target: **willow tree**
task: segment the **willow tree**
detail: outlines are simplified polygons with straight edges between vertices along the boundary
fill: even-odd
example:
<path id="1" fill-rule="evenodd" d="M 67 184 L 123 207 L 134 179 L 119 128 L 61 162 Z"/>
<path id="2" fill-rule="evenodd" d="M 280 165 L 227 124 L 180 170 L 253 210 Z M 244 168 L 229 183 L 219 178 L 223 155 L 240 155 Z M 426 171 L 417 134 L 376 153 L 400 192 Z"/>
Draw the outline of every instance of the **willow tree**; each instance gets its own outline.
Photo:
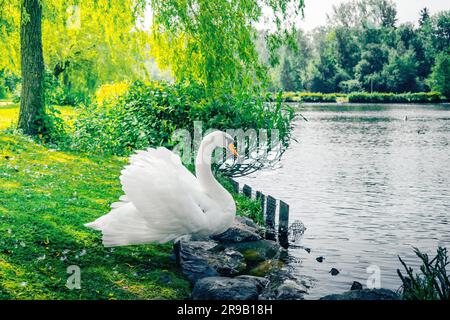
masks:
<path id="1" fill-rule="evenodd" d="M 21 7 L 20 40 L 21 72 L 22 84 L 20 110 L 18 126 L 27 134 L 36 134 L 45 129 L 44 124 L 45 107 L 44 98 L 44 64 L 42 48 L 42 8 L 39 0 L 22 0 Z"/>
<path id="2" fill-rule="evenodd" d="M 121 80 L 131 80 L 147 77 L 144 64 L 147 59 L 146 52 L 147 34 L 138 28 L 138 20 L 142 18 L 145 6 L 145 0 L 89 0 L 85 1 L 73 0 L 0 0 L 0 70 L 5 70 L 22 75 L 22 88 L 19 126 L 25 133 L 34 134 L 45 131 L 45 111 L 43 90 L 44 70 L 75 90 L 87 94 L 92 93 L 99 84 Z"/>
<path id="3" fill-rule="evenodd" d="M 257 37 L 257 31 L 254 26 L 259 23 L 270 27 L 266 37 L 266 44 L 271 54 L 271 62 L 276 63 L 276 49 L 286 42 L 294 43 L 295 22 L 303 11 L 304 0 L 220 0 L 216 1 L 202 0 L 150 0 L 153 15 L 151 41 L 151 53 L 161 68 L 171 70 L 177 81 L 188 81 L 192 80 L 202 83 L 208 90 L 212 91 L 225 89 L 230 92 L 244 88 L 249 89 L 257 87 L 265 81 L 267 73 L 261 62 L 255 49 L 255 41 Z"/>

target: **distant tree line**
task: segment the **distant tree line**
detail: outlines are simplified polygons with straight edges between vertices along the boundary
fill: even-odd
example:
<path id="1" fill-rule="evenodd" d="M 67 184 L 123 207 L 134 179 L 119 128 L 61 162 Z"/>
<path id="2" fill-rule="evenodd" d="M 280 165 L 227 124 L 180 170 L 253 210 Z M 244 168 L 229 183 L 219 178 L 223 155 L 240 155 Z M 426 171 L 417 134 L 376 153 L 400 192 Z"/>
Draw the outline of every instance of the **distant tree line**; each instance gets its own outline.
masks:
<path id="1" fill-rule="evenodd" d="M 398 24 L 396 5 L 390 0 L 352 0 L 333 7 L 333 11 L 327 18 L 327 25 L 319 27 L 308 33 L 298 30 L 295 46 L 280 48 L 280 58 L 278 66 L 270 68 L 271 78 L 270 89 L 274 91 L 306 91 L 328 93 L 334 92 L 345 93 L 360 91 L 371 92 L 388 92 L 399 93 L 403 92 L 438 91 L 449 97 L 450 93 L 450 11 L 444 11 L 432 16 L 427 8 L 420 10 L 420 17 L 417 24 L 409 23 Z M 262 58 L 265 56 L 263 46 L 259 46 Z"/>

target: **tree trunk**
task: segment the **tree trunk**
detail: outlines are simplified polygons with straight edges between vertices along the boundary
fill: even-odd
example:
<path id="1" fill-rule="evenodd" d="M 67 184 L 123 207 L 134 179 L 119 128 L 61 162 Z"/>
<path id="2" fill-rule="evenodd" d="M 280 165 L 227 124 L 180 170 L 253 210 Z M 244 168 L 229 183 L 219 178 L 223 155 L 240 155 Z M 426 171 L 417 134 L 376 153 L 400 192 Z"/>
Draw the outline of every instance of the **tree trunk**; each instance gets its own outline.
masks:
<path id="1" fill-rule="evenodd" d="M 26 134 L 35 135 L 44 131 L 44 117 L 45 113 L 44 90 L 44 66 L 42 44 L 42 8 L 39 0 L 21 0 L 21 7 L 20 39 L 21 51 L 21 66 L 22 84 L 20 108 L 19 121 L 18 126 Z"/>

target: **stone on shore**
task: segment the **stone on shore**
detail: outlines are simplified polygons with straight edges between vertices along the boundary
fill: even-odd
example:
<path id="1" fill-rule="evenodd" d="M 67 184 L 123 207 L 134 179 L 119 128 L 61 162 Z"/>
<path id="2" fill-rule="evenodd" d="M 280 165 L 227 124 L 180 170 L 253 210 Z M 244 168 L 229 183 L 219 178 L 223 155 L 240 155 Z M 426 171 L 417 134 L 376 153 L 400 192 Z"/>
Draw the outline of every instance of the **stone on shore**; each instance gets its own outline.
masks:
<path id="1" fill-rule="evenodd" d="M 175 246 L 175 253 L 177 261 L 181 268 L 183 274 L 193 283 L 202 278 L 221 275 L 226 276 L 234 276 L 239 274 L 246 269 L 246 264 L 243 255 L 237 251 L 226 248 L 222 250 L 219 250 L 216 242 L 212 241 L 189 241 L 179 240 Z"/>
<path id="2" fill-rule="evenodd" d="M 279 300 L 303 300 L 304 296 L 307 292 L 306 288 L 298 283 L 294 281 L 290 280 L 286 280 L 284 283 L 279 286 L 276 290 L 276 299 Z"/>
<path id="3" fill-rule="evenodd" d="M 269 260 L 274 258 L 278 258 L 279 254 L 284 250 L 275 241 L 267 240 L 263 239 L 258 241 L 247 241 L 245 242 L 225 244 L 226 246 L 243 254 L 247 262 L 252 263 L 257 263 Z"/>
<path id="4" fill-rule="evenodd" d="M 189 279 L 193 286 L 192 298 L 196 300 L 225 300 L 229 299 L 238 300 L 275 299 L 287 300 L 302 299 L 306 289 L 293 281 L 287 281 L 289 277 L 288 272 L 282 270 L 284 266 L 282 259 L 287 252 L 277 242 L 268 240 L 262 238 L 263 230 L 250 219 L 237 216 L 234 225 L 222 234 L 211 237 L 203 236 L 192 236 L 188 239 L 178 240 L 174 246 L 175 258 L 185 276 Z"/>
<path id="5" fill-rule="evenodd" d="M 251 241 L 257 241 L 262 239 L 260 233 L 260 229 L 254 222 L 247 218 L 243 217 L 236 217 L 234 225 L 221 234 L 212 236 L 213 240 L 223 243 L 237 243 Z"/>
<path id="6" fill-rule="evenodd" d="M 351 290 L 361 290 L 363 289 L 363 285 L 359 282 L 358 281 L 354 281 L 352 284 L 350 291 Z"/>
<path id="7" fill-rule="evenodd" d="M 259 295 L 261 292 L 263 287 L 261 285 L 264 281 L 262 278 L 259 282 L 255 277 L 250 278 L 246 277 L 237 277 L 233 278 L 229 277 L 207 277 L 196 282 L 192 294 L 192 298 L 195 300 L 257 300 Z"/>
<path id="8" fill-rule="evenodd" d="M 307 290 L 308 286 L 303 282 L 293 276 L 288 268 L 283 268 L 273 273 L 269 274 L 270 282 L 266 286 L 262 293 L 259 297 L 259 300 L 300 300 L 304 299 L 304 295 L 307 294 Z"/>
<path id="9" fill-rule="evenodd" d="M 332 276 L 335 276 L 339 274 L 340 273 L 338 269 L 334 268 L 333 268 L 328 272 L 331 273 Z"/>
<path id="10" fill-rule="evenodd" d="M 391 290 L 385 289 L 363 289 L 361 290 L 356 290 L 350 291 L 340 294 L 336 294 L 328 295 L 324 297 L 320 298 L 320 300 L 400 300 L 400 296 Z"/>

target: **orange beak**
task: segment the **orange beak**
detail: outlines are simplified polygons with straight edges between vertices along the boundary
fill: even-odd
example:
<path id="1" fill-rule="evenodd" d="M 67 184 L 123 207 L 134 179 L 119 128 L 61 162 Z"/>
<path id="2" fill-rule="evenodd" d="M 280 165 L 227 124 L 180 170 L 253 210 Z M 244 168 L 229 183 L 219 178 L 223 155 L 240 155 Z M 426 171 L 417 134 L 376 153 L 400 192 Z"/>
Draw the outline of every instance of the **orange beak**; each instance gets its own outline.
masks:
<path id="1" fill-rule="evenodd" d="M 228 146 L 228 148 L 232 153 L 235 157 L 238 157 L 238 153 L 233 143 L 230 143 Z"/>

